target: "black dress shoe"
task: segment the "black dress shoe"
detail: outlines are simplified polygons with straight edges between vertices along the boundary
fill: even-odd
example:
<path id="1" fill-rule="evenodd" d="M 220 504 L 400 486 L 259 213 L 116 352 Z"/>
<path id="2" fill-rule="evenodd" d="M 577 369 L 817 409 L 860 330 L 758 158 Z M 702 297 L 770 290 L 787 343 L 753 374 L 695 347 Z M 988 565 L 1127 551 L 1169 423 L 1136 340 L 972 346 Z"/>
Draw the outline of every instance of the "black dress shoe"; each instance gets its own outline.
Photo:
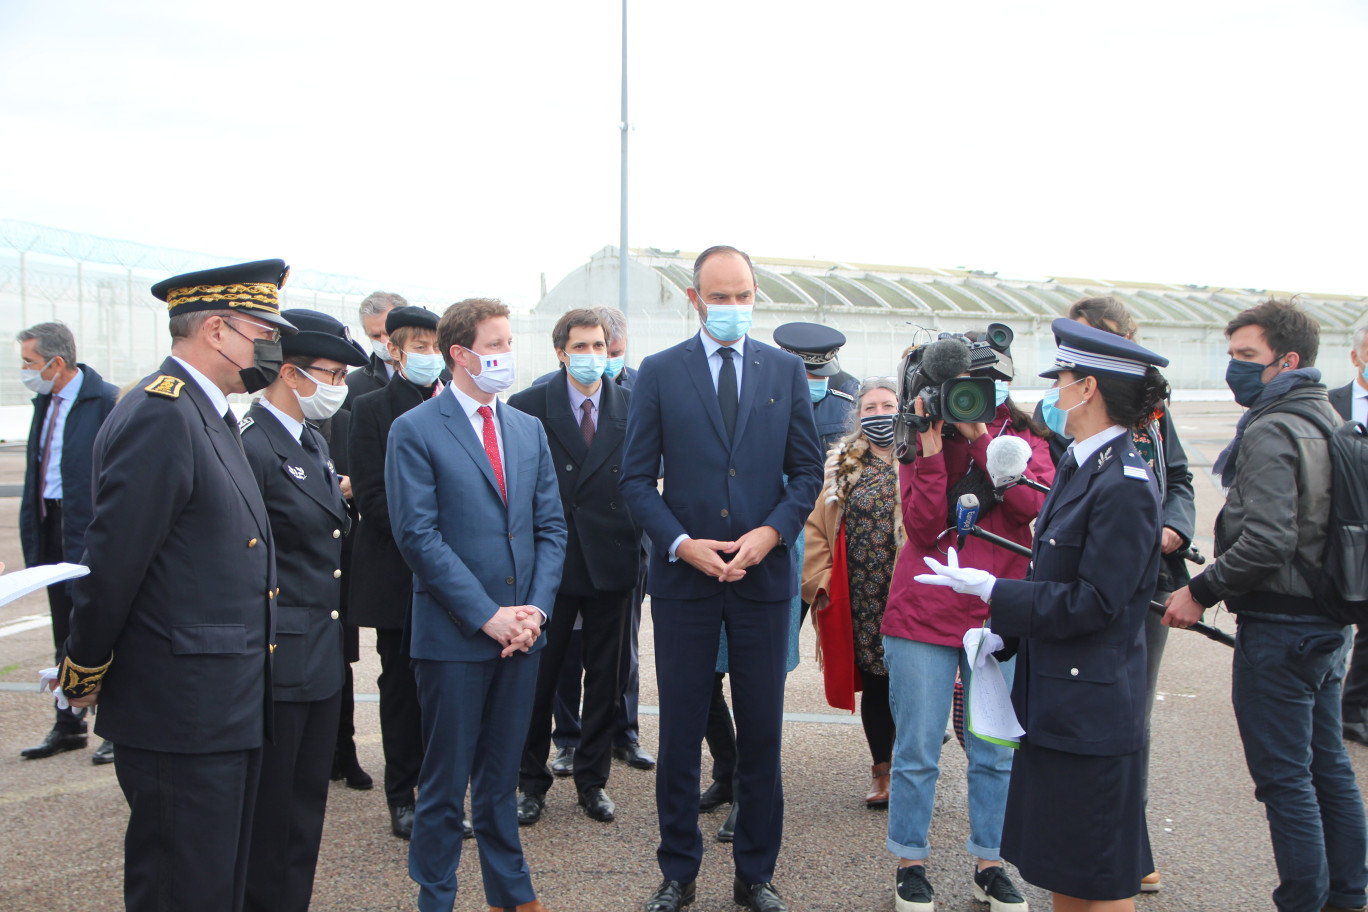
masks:
<path id="1" fill-rule="evenodd" d="M 402 805 L 400 806 L 391 806 L 390 811 L 392 831 L 395 836 L 404 839 L 411 839 L 414 821 L 415 807 L 411 805 Z"/>
<path id="2" fill-rule="evenodd" d="M 331 777 L 332 781 L 338 781 L 345 780 L 347 787 L 357 790 L 370 790 L 373 786 L 373 778 L 361 768 L 356 753 L 354 744 L 348 744 L 337 749 L 334 755 Z"/>
<path id="3" fill-rule="evenodd" d="M 593 787 L 579 792 L 578 803 L 588 817 L 599 822 L 612 822 L 615 818 L 615 805 L 602 787 Z"/>
<path id="4" fill-rule="evenodd" d="M 46 758 L 62 752 L 84 749 L 87 745 L 87 735 L 84 730 L 73 733 L 63 732 L 54 727 L 40 744 L 21 751 L 21 757 L 26 760 Z"/>
<path id="5" fill-rule="evenodd" d="M 665 880 L 646 902 L 644 908 L 644 912 L 675 912 L 694 902 L 696 895 L 696 880 L 685 883 L 669 880 Z"/>
<path id="6" fill-rule="evenodd" d="M 518 826 L 528 826 L 537 823 L 542 815 L 545 803 L 545 796 L 522 793 L 517 805 Z"/>
<path id="7" fill-rule="evenodd" d="M 700 796 L 700 811 L 705 812 L 711 811 L 725 804 L 731 803 L 733 799 L 733 790 L 731 784 L 714 781 Z"/>
<path id="8" fill-rule="evenodd" d="M 738 804 L 733 802 L 729 813 L 724 823 L 719 829 L 717 835 L 717 841 L 725 843 L 729 843 L 733 842 L 737 822 Z"/>
<path id="9" fill-rule="evenodd" d="M 469 839 L 474 837 L 473 822 L 469 816 L 464 816 L 462 823 L 462 839 Z"/>
<path id="10" fill-rule="evenodd" d="M 92 755 L 91 759 L 92 765 L 104 765 L 114 763 L 115 759 L 114 748 L 114 744 L 107 739 L 103 739 L 101 744 Z"/>
<path id="11" fill-rule="evenodd" d="M 633 768 L 643 770 L 652 770 L 656 764 L 655 759 L 647 752 L 642 749 L 638 741 L 633 740 L 624 745 L 614 745 L 612 753 L 615 758 L 623 761 Z"/>
<path id="12" fill-rule="evenodd" d="M 1343 736 L 1345 741 L 1353 741 L 1363 744 L 1368 744 L 1368 723 L 1361 720 L 1352 721 L 1346 720 L 1343 724 Z"/>
<path id="13" fill-rule="evenodd" d="M 550 767 L 552 773 L 557 777 L 567 777 L 573 774 L 573 766 L 576 747 L 566 747 L 558 750 L 557 754 Z"/>
<path id="14" fill-rule="evenodd" d="M 734 902 L 756 912 L 788 912 L 788 907 L 779 897 L 772 884 L 768 882 L 753 884 L 747 884 L 738 876 L 734 881 Z"/>

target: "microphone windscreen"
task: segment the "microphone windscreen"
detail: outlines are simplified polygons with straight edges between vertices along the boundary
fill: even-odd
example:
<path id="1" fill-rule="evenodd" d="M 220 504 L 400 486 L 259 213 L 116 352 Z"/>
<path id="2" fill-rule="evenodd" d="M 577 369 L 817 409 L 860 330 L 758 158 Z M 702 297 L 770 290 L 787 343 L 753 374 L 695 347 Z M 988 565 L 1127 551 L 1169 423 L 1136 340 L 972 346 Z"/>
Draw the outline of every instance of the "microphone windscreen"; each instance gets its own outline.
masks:
<path id="1" fill-rule="evenodd" d="M 940 384 L 970 370 L 971 363 L 968 346 L 960 340 L 951 338 L 938 340 L 927 345 L 921 360 L 922 370 L 933 383 Z"/>
<path id="2" fill-rule="evenodd" d="M 987 461 L 986 470 L 996 487 L 1023 474 L 1029 462 L 1032 452 L 1031 446 L 1019 437 L 1003 434 L 991 441 L 987 448 Z"/>

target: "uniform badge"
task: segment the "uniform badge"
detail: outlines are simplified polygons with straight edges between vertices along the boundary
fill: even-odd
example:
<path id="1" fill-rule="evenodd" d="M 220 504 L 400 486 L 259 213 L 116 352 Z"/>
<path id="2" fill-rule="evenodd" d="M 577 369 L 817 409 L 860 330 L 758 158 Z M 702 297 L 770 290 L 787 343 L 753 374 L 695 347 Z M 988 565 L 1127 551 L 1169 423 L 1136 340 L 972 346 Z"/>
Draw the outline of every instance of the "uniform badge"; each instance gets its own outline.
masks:
<path id="1" fill-rule="evenodd" d="M 1099 454 L 1097 462 L 1097 468 L 1101 469 L 1112 456 L 1113 452 L 1113 448 L 1109 446 L 1103 452 Z"/>
<path id="2" fill-rule="evenodd" d="M 238 424 L 239 432 L 244 432 L 254 425 L 255 421 L 253 417 L 246 416 L 240 420 Z"/>
<path id="3" fill-rule="evenodd" d="M 333 462 L 330 458 L 327 461 L 327 467 L 329 471 L 335 473 L 335 467 Z"/>
<path id="4" fill-rule="evenodd" d="M 287 464 L 286 469 L 289 474 L 298 481 L 304 481 L 307 477 L 305 470 L 301 467 Z"/>
<path id="5" fill-rule="evenodd" d="M 159 375 L 153 382 L 144 388 L 147 393 L 164 397 L 170 399 L 177 399 L 186 381 L 167 375 Z"/>

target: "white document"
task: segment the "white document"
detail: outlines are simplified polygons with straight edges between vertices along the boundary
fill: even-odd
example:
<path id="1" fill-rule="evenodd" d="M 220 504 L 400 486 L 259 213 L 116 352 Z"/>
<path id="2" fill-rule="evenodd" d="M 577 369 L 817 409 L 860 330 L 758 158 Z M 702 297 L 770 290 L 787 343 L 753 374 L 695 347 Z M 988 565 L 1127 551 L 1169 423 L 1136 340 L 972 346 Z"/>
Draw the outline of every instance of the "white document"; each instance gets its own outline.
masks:
<path id="1" fill-rule="evenodd" d="M 57 583 L 87 575 L 90 571 L 87 566 L 66 562 L 48 565 L 40 565 L 17 571 L 0 575 L 0 607 L 35 591 Z"/>
<path id="2" fill-rule="evenodd" d="M 972 734 L 984 740 L 1015 748 L 1025 731 L 1020 725 L 1011 703 L 1010 692 L 998 663 L 991 653 L 1002 647 L 1002 639 L 985 627 L 969 629 L 962 640 L 972 670 L 970 679 L 966 684 L 966 726 Z"/>

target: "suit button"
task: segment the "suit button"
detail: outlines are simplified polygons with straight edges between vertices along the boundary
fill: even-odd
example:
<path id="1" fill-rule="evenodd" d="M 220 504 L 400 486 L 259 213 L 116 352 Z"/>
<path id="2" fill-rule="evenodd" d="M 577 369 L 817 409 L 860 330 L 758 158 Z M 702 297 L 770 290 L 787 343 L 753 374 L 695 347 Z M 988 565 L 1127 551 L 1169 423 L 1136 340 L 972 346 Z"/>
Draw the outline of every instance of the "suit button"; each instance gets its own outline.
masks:
<path id="1" fill-rule="evenodd" d="M 508 533 L 508 540 L 513 542 L 514 538 L 514 533 L 509 532 L 511 533 Z"/>
<path id="2" fill-rule="evenodd" d="M 273 599 L 275 595 L 275 593 L 272 589 L 267 591 L 268 599 Z"/>
<path id="3" fill-rule="evenodd" d="M 612 510 L 616 510 L 616 506 L 615 502 L 610 502 L 609 506 L 611 511 Z"/>
<path id="4" fill-rule="evenodd" d="M 734 476 L 736 475 L 736 471 L 734 468 L 730 468 L 729 471 L 729 476 L 735 477 Z"/>
<path id="5" fill-rule="evenodd" d="M 729 511 L 725 508 L 720 511 L 721 517 L 725 518 L 729 515 Z"/>
<path id="6" fill-rule="evenodd" d="M 331 536 L 335 539 L 340 538 L 341 534 L 341 530 L 335 529 Z"/>
<path id="7" fill-rule="evenodd" d="M 610 473 L 618 473 L 619 471 L 619 466 L 616 466 L 616 465 L 611 467 L 610 471 L 612 472 Z"/>
<path id="8" fill-rule="evenodd" d="M 269 644 L 269 651 L 272 655 L 273 654 L 276 648 L 276 644 Z"/>
<path id="9" fill-rule="evenodd" d="M 565 467 L 565 471 L 569 472 L 573 471 L 574 467 L 573 464 L 566 463 Z"/>
<path id="10" fill-rule="evenodd" d="M 515 581 L 514 576 L 509 576 L 505 578 L 505 583 L 509 585 L 513 585 Z"/>
<path id="11" fill-rule="evenodd" d="M 1079 675 L 1079 669 L 1075 667 L 1070 669 L 1070 674 L 1075 677 Z"/>
<path id="12" fill-rule="evenodd" d="M 258 543 L 258 538 L 251 538 L 247 544 L 247 548 L 254 548 Z"/>
<path id="13" fill-rule="evenodd" d="M 1048 542 L 1052 547 L 1056 544 L 1055 539 L 1051 538 Z"/>
<path id="14" fill-rule="evenodd" d="M 333 572 L 333 578 L 337 579 L 341 577 L 342 573 L 341 569 L 335 569 Z"/>
<path id="15" fill-rule="evenodd" d="M 331 619 L 335 620 L 339 619 L 339 613 L 337 610 L 333 610 L 330 614 Z"/>

